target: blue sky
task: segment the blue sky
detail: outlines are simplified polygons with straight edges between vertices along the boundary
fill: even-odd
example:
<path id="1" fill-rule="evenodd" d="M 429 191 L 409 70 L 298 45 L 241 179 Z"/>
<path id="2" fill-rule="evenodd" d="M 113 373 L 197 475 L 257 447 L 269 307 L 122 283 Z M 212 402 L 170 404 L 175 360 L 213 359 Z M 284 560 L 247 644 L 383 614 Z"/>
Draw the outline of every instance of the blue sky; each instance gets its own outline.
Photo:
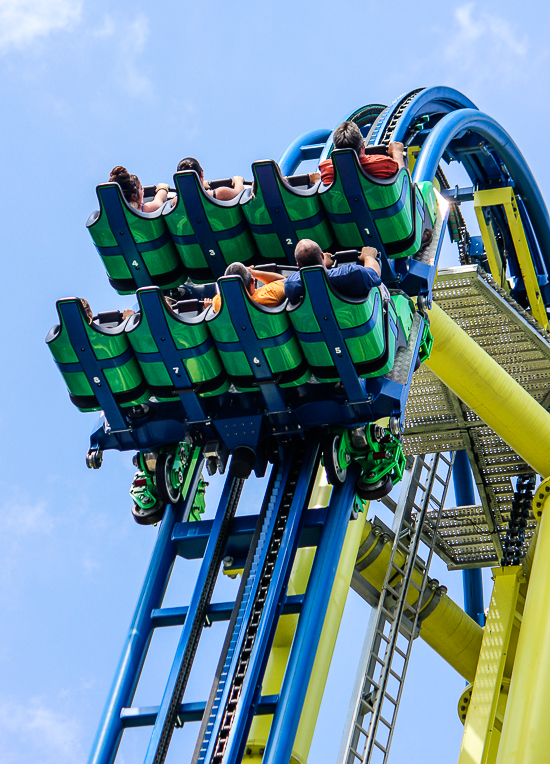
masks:
<path id="1" fill-rule="evenodd" d="M 0 292 L 2 324 L 1 424 L 0 523 L 0 747 L 2 764 L 76 764 L 85 763 L 157 531 L 138 527 L 131 518 L 128 490 L 133 474 L 130 456 L 109 453 L 100 472 L 88 471 L 83 463 L 94 415 L 81 415 L 70 403 L 43 339 L 55 319 L 55 299 L 72 294 L 87 297 L 95 311 L 133 304 L 112 292 L 84 224 L 96 205 L 95 185 L 108 179 L 110 168 L 121 163 L 147 183 L 169 182 L 179 159 L 189 154 L 199 157 L 209 178 L 249 173 L 252 160 L 279 157 L 290 141 L 306 130 L 335 126 L 348 111 L 370 102 L 388 103 L 403 92 L 419 86 L 445 84 L 460 90 L 501 123 L 521 147 L 546 198 L 550 191 L 550 173 L 541 136 L 549 117 L 548 8 L 531 2 L 405 3 L 346 2 L 221 2 L 108 3 L 101 0 L 0 0 L 0 90 L 2 107 L 0 173 L 8 202 L 1 213 L 4 288 Z M 457 759 L 462 729 L 455 709 L 464 681 L 419 641 L 415 646 L 391 760 L 443 764 Z M 334 762 L 369 609 L 351 593 L 326 694 L 333 705 L 324 703 L 309 764 Z M 178 634 L 167 630 L 154 638 L 150 665 L 138 690 L 138 703 L 157 704 Z M 223 636 L 213 628 L 207 636 L 187 699 L 204 699 L 214 660 L 208 653 Z M 180 563 L 166 604 L 185 604 L 194 567 Z M 178 732 L 168 761 L 187 760 L 195 728 Z M 145 737 L 131 731 L 121 750 L 122 763 L 139 761 Z M 437 565 L 435 573 L 461 602 L 461 577 Z M 219 484 L 213 480 L 207 508 L 213 512 Z M 249 484 L 249 506 L 259 499 L 259 485 Z M 231 596 L 235 588 L 226 581 L 217 596 Z M 451 264 L 456 255 L 448 248 L 444 261 Z"/>

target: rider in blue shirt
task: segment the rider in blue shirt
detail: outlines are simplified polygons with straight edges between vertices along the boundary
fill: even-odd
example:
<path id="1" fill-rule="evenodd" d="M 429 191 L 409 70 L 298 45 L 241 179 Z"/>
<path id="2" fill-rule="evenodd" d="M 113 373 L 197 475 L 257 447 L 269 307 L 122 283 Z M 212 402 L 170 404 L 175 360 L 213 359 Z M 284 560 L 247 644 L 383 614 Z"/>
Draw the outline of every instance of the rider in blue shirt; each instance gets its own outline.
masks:
<path id="1" fill-rule="evenodd" d="M 351 263 L 333 268 L 332 256 L 327 253 L 323 253 L 318 244 L 308 238 L 298 241 L 295 251 L 296 262 L 300 269 L 307 266 L 322 265 L 327 269 L 327 277 L 331 285 L 344 296 L 355 297 L 366 297 L 372 287 L 378 286 L 382 283 L 380 276 L 380 265 L 376 258 L 377 250 L 372 247 L 363 247 L 358 259 L 361 264 Z M 294 304 L 299 302 L 304 295 L 304 289 L 300 271 L 294 273 L 286 279 L 284 288 L 286 297 Z"/>

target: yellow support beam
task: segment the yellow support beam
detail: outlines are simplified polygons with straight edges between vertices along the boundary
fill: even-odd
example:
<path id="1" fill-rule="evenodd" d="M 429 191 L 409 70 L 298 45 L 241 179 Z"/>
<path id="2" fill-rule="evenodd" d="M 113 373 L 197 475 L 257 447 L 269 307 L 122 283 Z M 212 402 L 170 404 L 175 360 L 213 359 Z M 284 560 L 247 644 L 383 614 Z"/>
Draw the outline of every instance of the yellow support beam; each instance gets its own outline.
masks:
<path id="1" fill-rule="evenodd" d="M 423 617 L 423 612 L 432 610 L 432 599 L 441 593 L 432 590 L 432 597 L 425 602 L 420 612 L 421 622 L 420 637 L 428 644 L 461 675 L 469 681 L 473 681 L 475 674 L 482 642 L 483 629 L 444 593 L 430 614 Z M 357 560 L 357 570 L 376 590 L 381 591 L 391 552 L 392 543 L 389 539 L 371 534 L 373 527 L 371 521 L 366 521 L 364 528 L 360 555 Z M 411 584 L 407 594 L 407 603 L 412 605 L 418 600 L 418 590 Z M 403 569 L 405 561 L 404 556 L 398 551 L 394 562 Z M 413 582 L 419 586 L 422 577 L 420 571 L 415 568 L 412 578 Z M 396 586 L 401 577 L 397 576 L 392 585 Z M 365 567 L 363 561 L 371 560 Z"/>
<path id="2" fill-rule="evenodd" d="M 524 601 L 524 592 L 520 595 L 520 586 L 525 581 L 522 566 L 493 569 L 494 585 L 475 678 L 467 713 L 458 764 L 494 764 L 498 749 L 514 654 L 520 627 Z"/>
<path id="3" fill-rule="evenodd" d="M 494 234 L 493 228 L 488 226 L 486 221 L 483 207 L 488 205 L 481 196 L 484 192 L 478 191 L 474 193 L 474 207 L 485 249 L 491 273 L 496 282 L 503 288 L 509 291 L 509 287 L 506 276 L 506 269 L 503 263 Z"/>
<path id="4" fill-rule="evenodd" d="M 550 541 L 550 480 L 546 479 L 538 488 L 533 502 L 534 514 L 539 523 L 539 532 L 529 582 L 521 630 L 519 638 L 496 764 L 542 764 L 550 760 Z"/>
<path id="5" fill-rule="evenodd" d="M 550 414 L 438 306 L 434 304 L 430 314 L 430 326 L 434 339 L 431 356 L 425 363 L 441 380 L 538 473 L 545 477 L 550 476 Z"/>
<path id="6" fill-rule="evenodd" d="M 503 287 L 506 277 L 501 258 L 495 241 L 493 232 L 487 227 L 483 211 L 485 208 L 499 205 L 503 206 L 516 253 L 518 262 L 526 290 L 533 317 L 545 328 L 549 328 L 548 319 L 534 267 L 525 232 L 514 193 L 511 187 L 476 191 L 474 195 L 474 205 L 493 277 Z"/>

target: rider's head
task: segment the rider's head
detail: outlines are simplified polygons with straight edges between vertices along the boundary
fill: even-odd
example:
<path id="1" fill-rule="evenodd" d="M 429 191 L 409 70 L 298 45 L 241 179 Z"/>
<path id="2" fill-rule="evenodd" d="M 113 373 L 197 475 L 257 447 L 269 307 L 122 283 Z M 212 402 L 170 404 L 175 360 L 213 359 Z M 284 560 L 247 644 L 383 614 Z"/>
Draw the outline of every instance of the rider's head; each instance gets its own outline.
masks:
<path id="1" fill-rule="evenodd" d="M 237 275 L 241 277 L 248 293 L 252 295 L 255 290 L 254 282 L 250 270 L 243 264 L 239 262 L 234 262 L 227 267 L 224 275 Z"/>
<path id="2" fill-rule="evenodd" d="M 364 141 L 360 130 L 356 123 L 349 121 L 345 121 L 339 125 L 334 132 L 333 137 L 334 146 L 338 149 L 347 148 L 351 148 L 355 150 L 359 156 L 364 150 Z"/>
<path id="3" fill-rule="evenodd" d="M 323 265 L 324 261 L 323 251 L 317 243 L 309 239 L 301 239 L 298 243 L 295 249 L 295 257 L 297 265 L 301 268 L 316 265 Z"/>
<path id="4" fill-rule="evenodd" d="M 179 162 L 177 169 L 178 173 L 187 170 L 195 170 L 201 179 L 203 176 L 203 169 L 198 160 L 192 157 L 186 157 Z"/>
<path id="5" fill-rule="evenodd" d="M 125 167 L 117 166 L 111 171 L 109 181 L 118 183 L 126 200 L 129 202 L 137 203 L 139 201 L 141 184 L 137 176 L 129 174 Z"/>

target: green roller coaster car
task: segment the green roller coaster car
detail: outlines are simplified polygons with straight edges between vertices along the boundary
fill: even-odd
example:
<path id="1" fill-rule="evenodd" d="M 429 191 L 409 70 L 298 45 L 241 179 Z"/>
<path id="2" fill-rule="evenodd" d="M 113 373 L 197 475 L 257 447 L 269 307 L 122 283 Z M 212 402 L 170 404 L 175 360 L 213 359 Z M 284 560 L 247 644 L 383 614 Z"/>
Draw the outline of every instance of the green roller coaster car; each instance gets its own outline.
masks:
<path id="1" fill-rule="evenodd" d="M 137 468 L 130 490 L 134 503 L 132 513 L 137 523 L 144 525 L 157 524 L 162 518 L 166 504 L 176 504 L 186 496 L 189 485 L 191 472 L 190 467 L 197 456 L 195 448 L 186 441 L 160 448 L 159 452 L 137 453 L 134 457 L 134 464 Z M 204 493 L 207 484 L 201 477 L 188 520 L 199 520 L 205 509 Z"/>

